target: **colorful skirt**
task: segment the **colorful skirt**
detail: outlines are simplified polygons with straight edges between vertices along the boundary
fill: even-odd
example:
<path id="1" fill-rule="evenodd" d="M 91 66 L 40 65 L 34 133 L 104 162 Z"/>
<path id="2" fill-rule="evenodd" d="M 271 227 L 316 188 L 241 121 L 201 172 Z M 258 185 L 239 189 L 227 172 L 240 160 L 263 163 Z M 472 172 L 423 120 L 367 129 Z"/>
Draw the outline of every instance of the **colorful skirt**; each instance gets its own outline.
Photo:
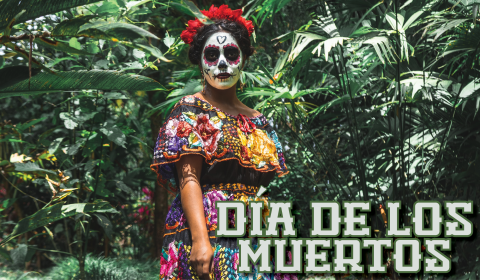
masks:
<path id="1" fill-rule="evenodd" d="M 248 186 L 241 184 L 207 184 L 202 186 L 204 211 L 207 229 L 214 254 L 214 269 L 210 278 L 216 280 L 245 279 L 262 280 L 285 279 L 296 280 L 297 276 L 294 274 L 258 273 L 257 264 L 252 264 L 251 274 L 237 273 L 239 262 L 239 250 L 236 237 L 216 237 L 214 234 L 217 227 L 217 212 L 215 206 L 215 201 L 243 201 L 248 205 L 248 201 L 263 201 L 267 205 L 268 199 L 267 195 L 257 196 L 258 187 Z M 160 279 L 199 279 L 195 271 L 190 265 L 190 255 L 192 243 L 191 233 L 182 208 L 180 193 L 174 200 L 167 215 L 165 229 L 164 240 L 160 262 L 161 266 L 160 275 Z M 269 215 L 269 211 L 265 204 L 263 215 L 263 221 Z M 229 223 L 234 226 L 234 214 L 232 211 L 229 215 Z M 254 249 L 256 249 L 256 238 L 252 238 L 252 244 Z M 248 238 L 248 234 L 250 221 L 247 225 L 247 235 L 243 238 Z M 247 206 L 247 216 L 250 218 L 249 208 Z M 272 256 L 271 261 L 274 266 L 274 260 Z"/>

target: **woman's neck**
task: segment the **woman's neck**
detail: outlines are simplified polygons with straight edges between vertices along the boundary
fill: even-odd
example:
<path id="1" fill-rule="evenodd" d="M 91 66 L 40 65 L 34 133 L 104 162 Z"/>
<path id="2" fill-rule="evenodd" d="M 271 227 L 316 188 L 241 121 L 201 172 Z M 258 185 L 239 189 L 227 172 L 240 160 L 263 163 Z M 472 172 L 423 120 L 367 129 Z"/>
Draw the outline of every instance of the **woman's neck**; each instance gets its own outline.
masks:
<path id="1" fill-rule="evenodd" d="M 238 106 L 243 103 L 241 103 L 236 94 L 236 87 L 234 86 L 228 89 L 220 90 L 211 86 L 210 84 L 206 83 L 203 94 L 206 100 L 214 104 L 221 105 L 221 107 L 229 107 L 233 108 Z"/>

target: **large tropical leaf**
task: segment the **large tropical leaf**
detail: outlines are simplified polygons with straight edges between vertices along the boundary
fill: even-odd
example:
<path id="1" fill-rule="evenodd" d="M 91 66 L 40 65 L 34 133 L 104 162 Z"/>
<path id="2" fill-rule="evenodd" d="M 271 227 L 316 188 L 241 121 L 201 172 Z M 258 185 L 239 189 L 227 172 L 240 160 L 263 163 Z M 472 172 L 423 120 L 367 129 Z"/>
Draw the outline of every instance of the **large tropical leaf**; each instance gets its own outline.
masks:
<path id="1" fill-rule="evenodd" d="M 0 69 L 0 78 L 1 76 L 0 90 L 7 87 L 11 86 L 21 81 L 29 78 L 29 67 L 27 66 L 23 66 L 20 65 L 16 66 L 7 67 Z M 36 68 L 32 68 L 32 77 L 40 72 L 40 69 Z"/>
<path id="2" fill-rule="evenodd" d="M 42 227 L 59 220 L 73 216 L 79 213 L 103 212 L 118 213 L 108 202 L 99 200 L 93 203 L 80 203 L 64 205 L 62 202 L 40 210 L 35 213 L 34 214 L 19 221 L 9 236 L 0 242 L 0 246 L 2 246 L 20 235 L 40 227 Z"/>
<path id="3" fill-rule="evenodd" d="M 159 39 L 158 37 L 151 33 L 137 26 L 131 24 L 120 22 L 96 21 L 97 22 L 87 23 L 80 27 L 79 34 L 85 33 L 91 30 L 98 30 L 118 40 L 131 40 L 139 38 L 147 37 L 148 38 Z"/>
<path id="4" fill-rule="evenodd" d="M 3 30 L 8 24 L 11 19 L 16 15 L 23 10 L 27 10 L 20 18 L 16 20 L 16 23 L 22 22 L 30 19 L 34 19 L 41 16 L 55 13 L 60 11 L 79 6 L 93 3 L 101 1 L 99 0 L 48 0 L 49 1 L 41 0 L 24 0 L 20 1 L 16 0 L 5 0 L 0 2 L 0 11 L 2 11 L 0 14 L 0 30 Z"/>
<path id="5" fill-rule="evenodd" d="M 92 19 L 96 17 L 95 15 L 91 15 L 83 16 L 83 15 L 78 17 L 60 22 L 59 24 L 55 26 L 51 33 L 52 36 L 73 36 L 77 35 L 78 31 L 79 31 L 81 26 L 87 23 Z"/>
<path id="6" fill-rule="evenodd" d="M 81 55 L 92 55 L 92 54 L 82 50 L 74 48 L 67 44 L 59 41 L 56 41 L 41 37 L 37 38 L 35 38 L 34 42 L 38 44 L 43 46 L 52 48 L 54 49 L 72 54 Z"/>
<path id="7" fill-rule="evenodd" d="M 91 71 L 77 71 L 59 72 L 55 74 L 47 73 L 40 73 L 33 77 L 30 82 L 30 88 L 28 79 L 11 86 L 0 91 L 0 99 L 13 96 L 18 96 L 35 94 L 40 93 L 64 91 L 71 91 L 85 89 L 118 90 L 142 90 L 146 91 L 155 90 L 166 90 L 163 86 L 154 80 L 143 76 L 126 74 L 115 71 L 107 71 L 93 70 Z"/>

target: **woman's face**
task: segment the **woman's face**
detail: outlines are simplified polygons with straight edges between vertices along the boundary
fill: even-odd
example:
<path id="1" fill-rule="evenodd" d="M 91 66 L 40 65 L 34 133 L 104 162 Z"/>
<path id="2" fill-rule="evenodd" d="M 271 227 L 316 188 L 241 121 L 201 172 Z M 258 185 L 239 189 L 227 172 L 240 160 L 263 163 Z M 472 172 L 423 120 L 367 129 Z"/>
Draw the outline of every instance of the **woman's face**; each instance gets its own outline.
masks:
<path id="1" fill-rule="evenodd" d="M 206 42 L 202 54 L 201 61 L 203 74 L 207 82 L 213 87 L 222 90 L 230 88 L 236 84 L 240 77 L 240 72 L 243 61 L 243 56 L 235 38 L 229 33 L 220 31 L 211 35 Z"/>

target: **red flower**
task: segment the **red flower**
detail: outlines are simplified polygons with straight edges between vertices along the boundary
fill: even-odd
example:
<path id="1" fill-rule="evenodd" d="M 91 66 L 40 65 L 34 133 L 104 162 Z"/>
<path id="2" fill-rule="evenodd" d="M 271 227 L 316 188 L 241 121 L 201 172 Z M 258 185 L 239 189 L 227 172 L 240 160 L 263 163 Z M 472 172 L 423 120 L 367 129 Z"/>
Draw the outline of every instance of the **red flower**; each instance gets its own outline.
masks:
<path id="1" fill-rule="evenodd" d="M 207 153 L 211 154 L 216 150 L 218 141 L 221 136 L 221 131 L 212 125 L 208 115 L 202 113 L 197 116 L 197 122 L 194 128 L 194 132 L 196 136 L 200 139 Z"/>
<path id="2" fill-rule="evenodd" d="M 177 136 L 180 137 L 187 137 L 192 131 L 192 126 L 188 123 L 184 121 L 180 122 L 177 128 Z"/>
<path id="3" fill-rule="evenodd" d="M 193 37 L 197 32 L 204 24 L 197 19 L 193 20 L 189 20 L 187 29 L 182 32 L 180 37 L 185 43 L 189 44 L 193 41 Z"/>
<path id="4" fill-rule="evenodd" d="M 149 206 L 143 206 L 139 208 L 138 211 L 141 214 L 139 215 L 146 214 L 144 215 L 149 216 L 150 212 L 149 208 L 147 207 Z"/>
<path id="5" fill-rule="evenodd" d="M 211 125 L 209 119 L 207 115 L 203 115 L 198 117 L 197 124 L 195 125 L 195 129 L 198 133 L 204 142 L 205 141 L 209 140 L 209 138 L 216 136 L 217 133 L 218 135 L 219 130 L 215 128 L 215 127 Z"/>
<path id="6" fill-rule="evenodd" d="M 154 201 L 154 192 L 149 189 L 150 188 L 144 187 L 143 186 L 142 191 L 146 196 L 145 198 L 151 202 L 149 203 L 153 203 Z"/>
<path id="7" fill-rule="evenodd" d="M 213 4 L 208 11 L 203 10 L 201 13 L 212 20 L 219 19 L 226 19 L 231 21 L 235 21 L 244 26 L 248 30 L 249 36 L 253 33 L 254 29 L 252 22 L 241 17 L 242 9 L 232 10 L 225 4 L 217 8 Z M 193 38 L 199 29 L 204 25 L 199 19 L 197 19 L 188 21 L 188 25 L 187 29 L 182 32 L 180 37 L 186 44 L 190 44 L 193 42 Z"/>

